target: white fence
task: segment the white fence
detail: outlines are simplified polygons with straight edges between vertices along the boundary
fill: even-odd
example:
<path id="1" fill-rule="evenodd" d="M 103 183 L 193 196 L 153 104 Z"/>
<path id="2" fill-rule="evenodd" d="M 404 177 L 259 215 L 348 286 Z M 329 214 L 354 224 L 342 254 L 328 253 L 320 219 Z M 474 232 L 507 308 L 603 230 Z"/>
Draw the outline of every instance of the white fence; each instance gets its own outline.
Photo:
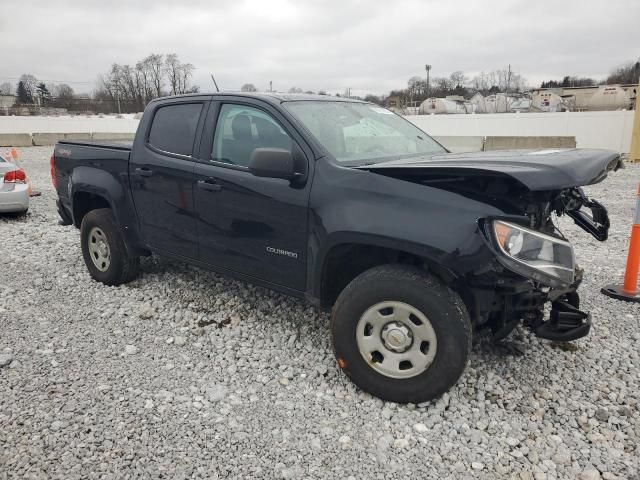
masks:
<path id="1" fill-rule="evenodd" d="M 478 137 L 491 136 L 575 136 L 578 148 L 606 148 L 625 153 L 629 153 L 634 111 L 603 111 L 596 112 L 528 113 L 498 114 L 470 114 L 407 116 L 406 118 L 433 136 Z M 134 133 L 139 121 L 133 118 L 97 117 L 37 117 L 0 117 L 0 134 L 23 133 L 78 133 L 87 132 Z"/>
<path id="2" fill-rule="evenodd" d="M 607 148 L 623 153 L 629 153 L 634 111 L 598 111 L 596 112 L 520 113 L 498 114 L 464 114 L 409 116 L 405 117 L 432 136 L 482 137 L 487 136 L 575 136 L 578 148 Z"/>
<path id="3" fill-rule="evenodd" d="M 75 116 L 55 117 L 33 116 L 0 116 L 0 134 L 29 133 L 90 133 L 97 132 L 120 133 L 135 133 L 139 120 L 131 118 L 99 117 L 89 117 Z"/>

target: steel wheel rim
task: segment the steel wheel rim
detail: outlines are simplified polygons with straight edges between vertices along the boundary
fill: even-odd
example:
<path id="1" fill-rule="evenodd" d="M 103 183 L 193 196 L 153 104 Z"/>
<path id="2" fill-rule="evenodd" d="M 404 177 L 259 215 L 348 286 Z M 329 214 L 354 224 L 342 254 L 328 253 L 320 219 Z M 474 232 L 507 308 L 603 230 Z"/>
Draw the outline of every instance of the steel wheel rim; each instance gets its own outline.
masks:
<path id="1" fill-rule="evenodd" d="M 111 259 L 109 243 L 106 236 L 102 230 L 97 227 L 93 227 L 89 232 L 87 240 L 89 255 L 95 267 L 100 271 L 104 272 L 109 268 Z"/>
<path id="2" fill-rule="evenodd" d="M 395 301 L 386 301 L 375 304 L 365 311 L 359 320 L 356 329 L 356 338 L 359 351 L 363 359 L 377 372 L 387 377 L 401 379 L 414 377 L 426 371 L 433 362 L 437 351 L 437 337 L 432 325 L 426 316 L 416 308 L 406 303 Z"/>

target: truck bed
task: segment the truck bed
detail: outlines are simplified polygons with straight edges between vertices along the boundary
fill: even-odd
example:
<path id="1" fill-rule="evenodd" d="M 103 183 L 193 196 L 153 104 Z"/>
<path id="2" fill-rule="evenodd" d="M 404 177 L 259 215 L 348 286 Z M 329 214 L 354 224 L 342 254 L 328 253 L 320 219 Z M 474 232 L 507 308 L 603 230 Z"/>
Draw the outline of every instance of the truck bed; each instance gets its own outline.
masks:
<path id="1" fill-rule="evenodd" d="M 99 141 L 85 140 L 71 141 L 73 140 L 62 140 L 57 143 L 63 145 L 70 145 L 112 149 L 121 150 L 125 150 L 129 151 L 132 149 L 133 141 L 125 140 Z"/>
<path id="2" fill-rule="evenodd" d="M 84 192 L 93 192 L 108 188 L 125 192 L 129 191 L 128 170 L 129 158 L 133 143 L 129 141 L 59 141 L 55 148 L 54 155 L 54 165 L 52 170 L 58 195 L 58 211 L 63 219 L 70 222 L 73 218 L 73 192 L 77 189 Z"/>

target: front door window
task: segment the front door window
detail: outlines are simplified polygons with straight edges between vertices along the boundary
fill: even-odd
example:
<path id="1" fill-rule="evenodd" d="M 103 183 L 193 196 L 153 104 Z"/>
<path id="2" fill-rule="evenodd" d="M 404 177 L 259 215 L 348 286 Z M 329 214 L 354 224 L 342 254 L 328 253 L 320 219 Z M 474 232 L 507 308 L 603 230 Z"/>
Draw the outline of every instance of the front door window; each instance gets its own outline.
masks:
<path id="1" fill-rule="evenodd" d="M 292 150 L 292 139 L 273 117 L 261 110 L 252 107 L 228 104 L 224 104 L 221 108 L 218 119 L 211 156 L 211 160 L 247 168 L 253 151 L 257 148 L 276 148 Z"/>

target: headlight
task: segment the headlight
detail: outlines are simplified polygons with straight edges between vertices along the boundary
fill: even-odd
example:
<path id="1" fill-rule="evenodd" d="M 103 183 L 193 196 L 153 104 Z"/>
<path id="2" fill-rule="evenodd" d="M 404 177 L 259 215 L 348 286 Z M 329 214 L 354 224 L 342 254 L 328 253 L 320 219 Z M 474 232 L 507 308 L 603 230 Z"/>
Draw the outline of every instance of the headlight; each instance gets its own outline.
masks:
<path id="1" fill-rule="evenodd" d="M 506 267 L 524 276 L 553 287 L 569 285 L 574 282 L 575 267 L 573 247 L 569 242 L 509 222 L 493 220 L 493 231 L 495 240 L 504 257 L 499 259 Z"/>

